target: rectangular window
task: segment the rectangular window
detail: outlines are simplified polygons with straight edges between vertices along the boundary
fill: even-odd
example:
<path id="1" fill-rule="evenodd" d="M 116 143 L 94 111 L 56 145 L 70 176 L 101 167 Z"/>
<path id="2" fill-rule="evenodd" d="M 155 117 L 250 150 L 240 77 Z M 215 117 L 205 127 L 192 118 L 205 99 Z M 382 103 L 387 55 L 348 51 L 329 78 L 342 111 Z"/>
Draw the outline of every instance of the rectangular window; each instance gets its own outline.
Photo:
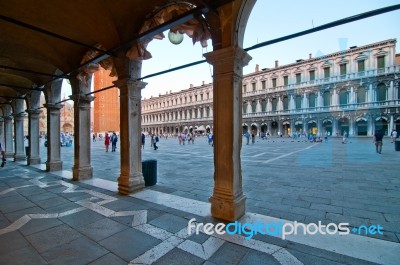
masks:
<path id="1" fill-rule="evenodd" d="M 200 94 L 201 102 L 203 99 L 203 94 Z"/>
<path id="2" fill-rule="evenodd" d="M 243 93 L 246 93 L 247 92 L 247 88 L 246 85 L 243 85 Z"/>
<path id="3" fill-rule="evenodd" d="M 343 79 L 347 73 L 347 65 L 345 64 L 340 64 L 340 74 L 342 77 Z"/>
<path id="4" fill-rule="evenodd" d="M 207 93 L 207 99 L 209 99 L 209 93 Z"/>
<path id="5" fill-rule="evenodd" d="M 195 95 L 195 102 L 197 102 L 197 95 Z"/>
<path id="6" fill-rule="evenodd" d="M 300 84 L 301 82 L 301 73 L 297 73 L 296 76 L 296 84 Z"/>
<path id="7" fill-rule="evenodd" d="M 362 60 L 358 61 L 358 72 L 361 73 L 359 72 L 364 72 L 365 70 L 365 60 Z"/>
<path id="8" fill-rule="evenodd" d="M 252 90 L 253 92 L 256 91 L 256 83 L 252 83 Z"/>
<path id="9" fill-rule="evenodd" d="M 276 78 L 273 78 L 272 81 L 272 87 L 275 88 L 276 88 L 277 84 L 277 82 Z"/>
<path id="10" fill-rule="evenodd" d="M 324 67 L 324 78 L 327 79 L 330 77 L 330 67 L 326 67 L 325 69 Z"/>
<path id="11" fill-rule="evenodd" d="M 378 57 L 377 58 L 377 65 L 378 69 L 386 67 L 385 66 L 385 56 L 380 56 Z"/>
<path id="12" fill-rule="evenodd" d="M 266 89 L 266 81 L 264 81 L 266 80 L 262 81 L 262 89 Z"/>
<path id="13" fill-rule="evenodd" d="M 315 70 L 311 70 L 313 71 L 309 71 L 310 79 L 310 81 L 314 81 L 315 79 Z"/>
<path id="14" fill-rule="evenodd" d="M 284 86 L 288 86 L 288 76 L 284 76 L 283 79 L 284 83 L 283 81 L 284 85 Z"/>

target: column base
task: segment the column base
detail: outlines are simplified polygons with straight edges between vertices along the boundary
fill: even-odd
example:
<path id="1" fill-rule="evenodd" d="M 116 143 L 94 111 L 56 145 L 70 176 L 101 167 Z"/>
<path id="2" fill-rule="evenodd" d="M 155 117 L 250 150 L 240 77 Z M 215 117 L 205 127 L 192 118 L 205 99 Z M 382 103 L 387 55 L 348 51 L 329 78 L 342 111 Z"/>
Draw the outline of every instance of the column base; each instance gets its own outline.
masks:
<path id="1" fill-rule="evenodd" d="M 73 172 L 73 180 L 76 181 L 82 180 L 89 179 L 93 178 L 93 168 L 89 166 L 90 167 L 84 167 L 76 168 L 74 167 L 72 168 Z"/>
<path id="2" fill-rule="evenodd" d="M 144 188 L 145 186 L 143 175 L 141 173 L 137 173 L 132 176 L 125 176 L 121 175 L 118 179 L 118 190 L 120 194 L 127 195 L 133 193 L 133 192 Z"/>
<path id="3" fill-rule="evenodd" d="M 28 165 L 33 165 L 40 164 L 41 162 L 41 158 L 39 157 L 28 157 Z"/>
<path id="4" fill-rule="evenodd" d="M 46 171 L 49 172 L 54 171 L 58 171 L 62 170 L 63 161 L 62 163 L 62 161 L 55 161 L 51 162 L 46 162 Z"/>
<path id="5" fill-rule="evenodd" d="M 14 154 L 14 161 L 26 161 L 27 158 L 25 154 Z"/>
<path id="6" fill-rule="evenodd" d="M 14 158 L 14 153 L 6 152 L 5 154 L 6 158 Z"/>
<path id="7" fill-rule="evenodd" d="M 215 194 L 208 199 L 211 203 L 211 213 L 214 218 L 221 219 L 227 221 L 235 221 L 242 217 L 245 213 L 246 208 L 245 205 L 246 197 L 243 193 L 238 197 L 237 197 L 232 200 L 224 198 L 219 198 Z"/>

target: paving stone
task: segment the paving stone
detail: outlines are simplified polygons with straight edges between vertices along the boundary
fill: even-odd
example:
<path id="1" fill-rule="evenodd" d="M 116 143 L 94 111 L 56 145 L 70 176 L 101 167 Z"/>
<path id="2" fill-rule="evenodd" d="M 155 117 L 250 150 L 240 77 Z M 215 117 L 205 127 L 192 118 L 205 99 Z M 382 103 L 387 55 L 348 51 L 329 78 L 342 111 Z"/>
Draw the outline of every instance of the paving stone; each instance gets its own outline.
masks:
<path id="1" fill-rule="evenodd" d="M 77 228 L 77 230 L 91 239 L 95 241 L 99 241 L 104 239 L 112 235 L 128 228 L 128 226 L 123 225 L 115 221 L 105 218 L 92 223 Z"/>
<path id="2" fill-rule="evenodd" d="M 42 213 L 46 213 L 46 211 L 39 207 L 35 206 L 35 207 L 28 208 L 13 212 L 9 213 L 6 213 L 5 215 L 10 222 L 13 222 L 25 215 L 27 214 Z"/>
<path id="3" fill-rule="evenodd" d="M 126 261 L 123 260 L 117 256 L 111 253 L 108 253 L 100 258 L 88 264 L 89 265 L 126 265 Z"/>
<path id="4" fill-rule="evenodd" d="M 61 221 L 56 218 L 45 218 L 43 219 L 32 219 L 26 224 L 18 230 L 24 235 L 25 236 L 26 236 L 52 228 L 63 224 Z"/>
<path id="5" fill-rule="evenodd" d="M 200 234 L 193 234 L 187 239 L 197 243 L 202 244 L 211 236 L 209 236 L 203 233 L 198 233 Z"/>
<path id="6" fill-rule="evenodd" d="M 42 257 L 42 256 L 38 254 L 36 250 L 30 246 L 26 246 L 26 247 L 14 250 L 12 250 L 9 252 L 2 255 L 0 255 L 0 260 L 2 264 L 16 264 L 33 265 L 48 264 Z"/>
<path id="7" fill-rule="evenodd" d="M 340 207 L 329 205 L 316 203 L 312 203 L 310 207 L 312 209 L 324 211 L 329 213 L 333 213 L 342 214 L 343 212 L 343 211 L 342 207 Z"/>
<path id="8" fill-rule="evenodd" d="M 41 253 L 45 252 L 55 247 L 65 244 L 74 240 L 82 236 L 82 235 L 70 227 L 66 225 L 61 225 L 45 230 L 40 233 L 36 233 L 28 236 L 26 238 L 32 245 L 36 249 Z"/>
<path id="9" fill-rule="evenodd" d="M 70 226 L 74 228 L 80 227 L 97 221 L 104 218 L 105 217 L 93 211 L 89 210 L 84 210 L 79 212 L 75 213 L 59 218 L 62 221 Z"/>
<path id="10" fill-rule="evenodd" d="M 190 265 L 203 264 L 204 260 L 200 258 L 185 251 L 181 250 L 177 248 L 175 248 L 169 252 L 165 255 L 155 262 L 152 264 L 157 265 L 162 265 L 166 264 L 171 265 Z"/>
<path id="11" fill-rule="evenodd" d="M 67 203 L 70 201 L 62 197 L 58 196 L 56 197 L 55 197 L 43 200 L 36 202 L 36 204 L 44 209 L 50 208 L 56 206 Z"/>
<path id="12" fill-rule="evenodd" d="M 209 261 L 218 264 L 230 265 L 239 264 L 240 260 L 247 254 L 248 250 L 247 248 L 227 242 L 226 242 L 207 260 Z"/>
<path id="13" fill-rule="evenodd" d="M 82 237 L 77 239 L 53 248 L 41 254 L 50 264 L 81 264 L 83 265 L 95 260 L 104 255 L 108 253 L 108 251 L 99 245 L 92 241 L 84 237 Z"/>
<path id="14" fill-rule="evenodd" d="M 347 208 L 343 207 L 343 215 L 346 216 L 352 216 L 356 217 L 372 219 L 380 221 L 385 221 L 383 214 L 371 211 L 362 210 L 358 209 Z"/>
<path id="15" fill-rule="evenodd" d="M 281 263 L 276 260 L 272 255 L 269 255 L 265 253 L 253 250 L 249 250 L 239 263 L 241 265 L 259 265 L 263 264 L 268 265 L 280 265 Z"/>
<path id="16" fill-rule="evenodd" d="M 151 224 L 166 230 L 170 232 L 175 233 L 186 227 L 187 227 L 188 221 L 189 220 L 167 213 L 149 222 Z"/>
<path id="17" fill-rule="evenodd" d="M 128 262 L 139 256 L 150 249 L 162 242 L 161 241 L 142 232 L 134 229 L 133 228 L 129 228 L 111 236 L 103 240 L 98 242 L 101 245 L 116 255 Z"/>
<path id="18" fill-rule="evenodd" d="M 17 231 L 14 231 L 0 236 L 0 257 L 7 254 L 17 250 L 25 248 L 30 246 L 28 241 Z"/>

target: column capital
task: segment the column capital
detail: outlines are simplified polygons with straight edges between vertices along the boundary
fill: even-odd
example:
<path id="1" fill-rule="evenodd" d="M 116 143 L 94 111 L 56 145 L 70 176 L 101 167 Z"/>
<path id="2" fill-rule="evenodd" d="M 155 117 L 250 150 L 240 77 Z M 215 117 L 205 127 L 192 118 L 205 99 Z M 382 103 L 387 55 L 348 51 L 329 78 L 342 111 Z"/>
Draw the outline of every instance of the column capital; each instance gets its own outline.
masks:
<path id="1" fill-rule="evenodd" d="M 90 104 L 95 98 L 94 96 L 82 94 L 74 94 L 76 95 L 72 95 L 68 97 L 74 101 L 74 104 L 80 105 L 81 104 Z"/>
<path id="2" fill-rule="evenodd" d="M 50 110 L 60 110 L 64 105 L 60 103 L 47 103 L 43 105 L 45 107 Z"/>
<path id="3" fill-rule="evenodd" d="M 203 54 L 207 61 L 214 66 L 220 65 L 222 67 L 219 69 L 214 68 L 214 74 L 222 74 L 228 72 L 230 70 L 238 74 L 242 75 L 242 67 L 247 65 L 252 58 L 248 53 L 241 48 L 236 46 L 233 46 L 221 49 L 211 52 Z"/>
<path id="4" fill-rule="evenodd" d="M 43 112 L 41 111 L 43 110 L 37 109 L 26 109 L 28 110 L 24 110 L 30 115 L 36 115 L 34 114 L 38 115 Z"/>
<path id="5" fill-rule="evenodd" d="M 124 79 L 119 79 L 115 81 L 112 82 L 119 88 L 126 86 L 135 87 L 141 88 L 141 89 L 145 88 L 148 83 L 129 78 L 122 78 Z"/>
<path id="6" fill-rule="evenodd" d="M 13 119 L 16 120 L 26 117 L 28 115 L 25 113 L 19 113 L 11 115 L 15 118 Z"/>

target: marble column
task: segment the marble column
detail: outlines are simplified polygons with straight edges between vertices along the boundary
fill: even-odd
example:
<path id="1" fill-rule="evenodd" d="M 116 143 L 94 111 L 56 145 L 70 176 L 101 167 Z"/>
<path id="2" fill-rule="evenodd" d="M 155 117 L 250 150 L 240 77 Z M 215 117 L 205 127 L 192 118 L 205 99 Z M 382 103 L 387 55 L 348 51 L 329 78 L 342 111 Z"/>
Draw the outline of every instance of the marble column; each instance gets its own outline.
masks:
<path id="1" fill-rule="evenodd" d="M 12 116 L 6 116 L 8 117 L 4 117 L 4 136 L 5 140 L 4 141 L 5 149 L 5 153 L 7 158 L 10 158 L 14 156 L 14 152 L 13 135 L 13 120 Z"/>
<path id="2" fill-rule="evenodd" d="M 321 118 L 317 118 L 317 130 L 318 130 L 317 134 L 322 137 L 324 135 L 322 123 L 322 119 Z"/>
<path id="3" fill-rule="evenodd" d="M 349 136 L 354 136 L 355 134 L 355 128 L 354 130 L 355 124 L 354 119 L 355 118 L 351 117 L 349 119 Z"/>
<path id="4" fill-rule="evenodd" d="M 332 123 L 332 136 L 334 136 L 338 135 L 338 122 L 337 118 L 333 118 Z"/>
<path id="5" fill-rule="evenodd" d="M 368 119 L 368 125 L 367 129 L 368 133 L 368 136 L 373 136 L 374 134 L 375 121 L 374 117 L 370 116 Z"/>
<path id="6" fill-rule="evenodd" d="M 242 92 L 243 66 L 247 65 L 251 58 L 244 50 L 238 47 L 229 47 L 204 54 L 207 61 L 213 65 L 213 106 L 215 111 L 214 116 L 214 189 L 213 194 L 210 198 L 212 216 L 223 220 L 232 221 L 236 220 L 245 214 L 245 203 L 246 199 L 242 189 L 241 153 L 242 139 L 241 135 L 242 119 Z"/>
<path id="7" fill-rule="evenodd" d="M 60 109 L 64 106 L 61 104 L 48 103 L 43 106 L 47 108 L 47 152 L 46 171 L 57 171 L 62 170 L 63 161 L 61 161 L 60 132 Z"/>
<path id="8" fill-rule="evenodd" d="M 1 116 L 0 119 L 0 142 L 2 146 L 3 150 L 5 150 L 5 145 L 4 138 L 5 140 L 4 133 L 4 120 Z"/>
<path id="9" fill-rule="evenodd" d="M 121 154 L 121 174 L 118 179 L 118 189 L 120 194 L 129 194 L 144 187 L 144 179 L 142 173 L 141 133 L 140 135 L 141 122 L 140 118 L 141 114 L 141 90 L 148 84 L 143 82 L 137 81 L 127 78 L 114 81 L 114 83 L 120 90 L 120 132 Z"/>
<path id="10" fill-rule="evenodd" d="M 14 114 L 14 140 L 15 148 L 14 161 L 22 161 L 26 160 L 26 157 L 24 145 L 24 129 L 23 127 L 24 119 L 26 115 L 25 113 L 20 113 L 22 114 Z"/>
<path id="11" fill-rule="evenodd" d="M 80 180 L 89 179 L 93 177 L 93 168 L 91 165 L 91 131 L 90 127 L 91 121 L 91 103 L 95 98 L 92 96 L 88 96 L 84 94 L 69 96 L 74 102 L 74 164 L 72 169 L 73 173 L 73 180 Z"/>
<path id="12" fill-rule="evenodd" d="M 43 110 L 37 109 L 30 109 L 26 111 L 28 113 L 29 117 L 29 144 L 28 165 L 32 165 L 39 164 L 41 163 L 40 152 L 39 131 L 39 116 L 42 111 Z"/>

